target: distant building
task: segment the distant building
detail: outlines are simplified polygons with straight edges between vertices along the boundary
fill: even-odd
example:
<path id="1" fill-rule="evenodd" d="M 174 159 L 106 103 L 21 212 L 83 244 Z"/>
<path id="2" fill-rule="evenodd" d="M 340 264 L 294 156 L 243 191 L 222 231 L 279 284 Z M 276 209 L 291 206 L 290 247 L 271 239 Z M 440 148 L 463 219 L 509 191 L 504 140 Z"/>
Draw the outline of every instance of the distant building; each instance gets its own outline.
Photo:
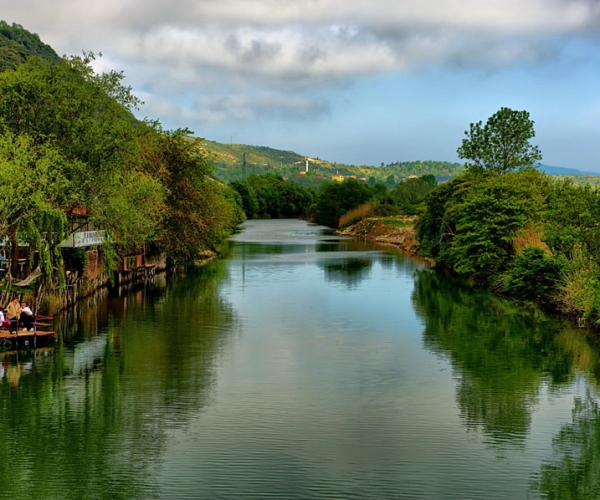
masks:
<path id="1" fill-rule="evenodd" d="M 331 179 L 335 181 L 342 182 L 343 182 L 345 178 L 343 174 L 335 173 L 337 174 L 332 174 Z"/>

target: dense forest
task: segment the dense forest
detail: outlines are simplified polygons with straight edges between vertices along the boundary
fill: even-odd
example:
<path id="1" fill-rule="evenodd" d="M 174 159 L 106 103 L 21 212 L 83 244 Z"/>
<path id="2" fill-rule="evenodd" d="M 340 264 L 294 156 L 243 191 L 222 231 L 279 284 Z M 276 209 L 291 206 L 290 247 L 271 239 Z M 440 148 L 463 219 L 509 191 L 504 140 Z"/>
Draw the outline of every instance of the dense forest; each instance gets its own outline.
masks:
<path id="1" fill-rule="evenodd" d="M 108 270 L 114 268 L 120 256 L 144 248 L 165 252 L 172 263 L 190 263 L 204 250 L 213 249 L 228 236 L 244 218 L 237 192 L 213 178 L 212 162 L 205 151 L 197 147 L 188 130 L 165 131 L 157 121 L 137 121 L 131 113 L 142 104 L 123 83 L 124 74 L 114 71 L 98 74 L 91 68 L 95 55 L 88 52 L 82 56 L 61 58 L 20 26 L 1 23 L 0 28 L 3 70 L 0 74 L 0 183 L 3 189 L 0 195 L 0 239 L 5 242 L 4 254 L 12 260 L 8 276 L 16 276 L 19 252 L 26 248 L 32 265 L 40 268 L 44 279 L 62 279 L 65 256 L 60 244 L 70 232 L 83 227 L 105 231 L 106 237 L 101 250 Z"/>

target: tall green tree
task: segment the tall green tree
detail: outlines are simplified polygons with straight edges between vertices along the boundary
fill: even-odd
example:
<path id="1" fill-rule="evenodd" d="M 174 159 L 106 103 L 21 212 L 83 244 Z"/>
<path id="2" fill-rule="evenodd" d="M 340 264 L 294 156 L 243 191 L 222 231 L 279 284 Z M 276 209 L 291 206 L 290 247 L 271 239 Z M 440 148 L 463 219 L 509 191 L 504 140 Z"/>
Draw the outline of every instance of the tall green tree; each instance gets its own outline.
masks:
<path id="1" fill-rule="evenodd" d="M 60 188 L 51 199 L 54 208 L 66 214 L 74 231 L 78 229 L 75 211 L 85 206 L 88 216 L 85 222 L 108 232 L 106 250 L 138 247 L 151 239 L 162 217 L 163 203 L 163 190 L 159 181 L 140 168 L 140 133 L 148 129 L 135 120 L 130 112 L 141 103 L 123 83 L 123 74 L 118 72 L 96 74 L 91 65 L 95 55 L 86 53 L 83 57 L 71 57 L 56 64 L 32 57 L 14 70 L 0 74 L 0 133 L 19 142 L 26 139 L 30 151 L 53 150 L 62 160 L 53 167 L 59 170 Z M 19 229 L 18 234 L 10 237 L 14 248 L 18 239 L 23 240 L 25 233 Z M 23 167 L 20 174 L 15 172 L 17 180 L 25 174 Z"/>
<path id="2" fill-rule="evenodd" d="M 459 158 L 467 160 L 466 166 L 473 169 L 491 171 L 501 174 L 534 165 L 542 159 L 541 153 L 537 146 L 530 144 L 530 139 L 535 138 L 534 124 L 527 111 L 517 111 L 503 107 L 488 119 L 484 126 L 481 121 L 470 124 L 469 131 L 465 132 L 466 137 L 457 151 Z"/>
<path id="3" fill-rule="evenodd" d="M 164 131 L 156 123 L 155 130 L 148 134 L 144 144 L 144 167 L 146 172 L 160 180 L 166 191 L 165 208 L 155 240 L 156 244 L 167 253 L 173 262 L 180 264 L 190 263 L 199 257 L 203 250 L 213 250 L 232 231 L 234 226 L 243 220 L 243 214 L 234 197 L 232 189 L 211 178 L 212 163 L 208 153 L 198 147 L 197 143 L 189 138 L 190 130 L 180 129 L 173 131 Z"/>
<path id="4" fill-rule="evenodd" d="M 56 149 L 45 145 L 35 145 L 29 136 L 7 133 L 0 136 L 0 234 L 11 245 L 12 263 L 10 274 L 16 277 L 18 266 L 18 243 L 27 243 L 38 251 L 41 258 L 39 264 L 47 274 L 52 275 L 54 267 L 60 267 L 60 259 L 56 262 L 58 244 L 66 237 L 67 231 L 66 213 L 59 207 L 59 201 L 69 186 L 68 182 L 61 174 L 67 162 Z"/>

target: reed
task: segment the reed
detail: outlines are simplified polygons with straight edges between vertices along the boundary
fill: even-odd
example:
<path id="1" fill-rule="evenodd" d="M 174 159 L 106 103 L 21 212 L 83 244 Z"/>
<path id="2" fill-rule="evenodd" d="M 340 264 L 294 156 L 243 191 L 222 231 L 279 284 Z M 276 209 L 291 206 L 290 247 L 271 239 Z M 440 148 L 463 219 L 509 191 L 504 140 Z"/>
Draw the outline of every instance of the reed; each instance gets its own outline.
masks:
<path id="1" fill-rule="evenodd" d="M 373 208 L 371 204 L 368 202 L 356 208 L 349 211 L 340 217 L 338 221 L 338 227 L 343 227 L 364 219 L 368 217 L 372 212 Z"/>
<path id="2" fill-rule="evenodd" d="M 521 254 L 524 248 L 531 246 L 535 247 L 542 248 L 547 255 L 550 255 L 550 250 L 546 244 L 542 239 L 544 234 L 543 230 L 530 224 L 517 234 L 513 239 L 513 247 L 516 254 Z"/>

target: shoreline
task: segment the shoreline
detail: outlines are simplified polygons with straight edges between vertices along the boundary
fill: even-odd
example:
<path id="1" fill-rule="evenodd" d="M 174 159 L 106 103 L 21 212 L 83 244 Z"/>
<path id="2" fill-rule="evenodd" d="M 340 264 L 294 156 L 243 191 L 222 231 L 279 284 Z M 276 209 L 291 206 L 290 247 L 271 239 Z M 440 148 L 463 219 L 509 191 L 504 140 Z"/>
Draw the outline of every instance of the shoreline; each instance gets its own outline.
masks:
<path id="1" fill-rule="evenodd" d="M 400 250 L 408 255 L 422 259 L 432 267 L 436 265 L 433 259 L 420 256 L 418 254 L 419 245 L 414 227 L 417 216 L 396 216 L 394 217 L 372 217 L 364 219 L 343 229 L 334 230 L 334 235 L 358 237 L 377 243 L 390 245 Z"/>

